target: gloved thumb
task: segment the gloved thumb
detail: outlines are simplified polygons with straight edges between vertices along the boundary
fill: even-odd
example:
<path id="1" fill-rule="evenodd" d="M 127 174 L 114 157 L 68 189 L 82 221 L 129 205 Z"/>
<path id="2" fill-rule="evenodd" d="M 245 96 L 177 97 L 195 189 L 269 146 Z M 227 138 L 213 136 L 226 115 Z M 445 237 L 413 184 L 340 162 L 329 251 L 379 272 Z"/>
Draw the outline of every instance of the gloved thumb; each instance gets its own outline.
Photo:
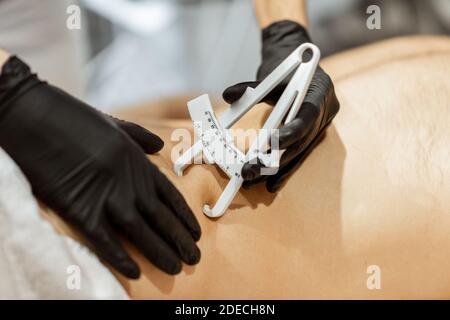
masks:
<path id="1" fill-rule="evenodd" d="M 159 151 L 163 148 L 164 144 L 163 140 L 148 130 L 134 123 L 119 119 L 113 117 L 108 115 L 113 122 L 121 129 L 142 148 L 145 153 L 150 154 L 155 153 Z"/>
<path id="2" fill-rule="evenodd" d="M 222 95 L 224 100 L 228 103 L 230 104 L 240 99 L 244 93 L 248 86 L 249 87 L 254 88 L 261 82 L 259 81 L 250 81 L 248 82 L 244 82 L 233 85 L 224 90 Z"/>

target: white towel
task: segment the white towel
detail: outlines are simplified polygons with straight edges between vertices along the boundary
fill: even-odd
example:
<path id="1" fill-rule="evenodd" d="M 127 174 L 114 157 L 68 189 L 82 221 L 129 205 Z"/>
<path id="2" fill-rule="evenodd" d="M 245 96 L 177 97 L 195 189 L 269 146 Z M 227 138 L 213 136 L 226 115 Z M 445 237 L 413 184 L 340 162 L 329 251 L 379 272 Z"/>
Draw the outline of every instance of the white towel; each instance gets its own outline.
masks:
<path id="1" fill-rule="evenodd" d="M 31 192 L 30 185 L 18 167 L 6 153 L 0 147 L 0 299 L 127 299 L 128 297 L 124 289 L 107 268 L 101 264 L 97 257 L 86 248 L 69 238 L 56 233 L 51 224 L 42 218 L 39 213 L 38 205 Z"/>

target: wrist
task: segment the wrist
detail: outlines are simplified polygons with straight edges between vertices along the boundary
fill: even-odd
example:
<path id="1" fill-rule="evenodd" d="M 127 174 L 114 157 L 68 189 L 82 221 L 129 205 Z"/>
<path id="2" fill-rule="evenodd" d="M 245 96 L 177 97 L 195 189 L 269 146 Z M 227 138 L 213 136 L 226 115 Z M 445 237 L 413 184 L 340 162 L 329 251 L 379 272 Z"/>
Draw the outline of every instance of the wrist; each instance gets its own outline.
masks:
<path id="1" fill-rule="evenodd" d="M 273 44 L 281 43 L 286 42 L 299 45 L 306 42 L 311 42 L 311 40 L 307 30 L 305 27 L 298 23 L 290 20 L 283 20 L 272 23 L 268 26 L 262 30 L 262 36 L 263 46 Z"/>
<path id="2" fill-rule="evenodd" d="M 271 24 L 262 30 L 262 63 L 257 73 L 257 79 L 260 80 L 262 79 L 275 69 L 277 65 L 281 63 L 289 54 L 302 44 L 311 41 L 306 28 L 296 22 L 288 20 L 282 20 Z"/>
<path id="3" fill-rule="evenodd" d="M 0 49 L 0 76 L 1 74 L 1 69 L 2 67 L 8 59 L 10 55 L 7 52 Z"/>
<path id="4" fill-rule="evenodd" d="M 255 12 L 257 19 L 261 27 L 265 27 L 269 25 L 274 21 L 289 20 L 295 21 L 300 23 L 305 26 L 308 24 L 308 20 L 306 6 L 306 0 L 253 0 L 254 4 Z"/>

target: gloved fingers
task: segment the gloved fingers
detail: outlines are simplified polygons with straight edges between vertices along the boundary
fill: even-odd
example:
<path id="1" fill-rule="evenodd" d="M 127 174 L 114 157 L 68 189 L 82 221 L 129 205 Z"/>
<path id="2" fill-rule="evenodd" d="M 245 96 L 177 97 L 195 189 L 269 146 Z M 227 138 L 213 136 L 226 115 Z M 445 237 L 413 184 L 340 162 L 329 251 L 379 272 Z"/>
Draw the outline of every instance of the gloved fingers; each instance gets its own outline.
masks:
<path id="1" fill-rule="evenodd" d="M 230 104 L 240 99 L 248 87 L 256 88 L 255 87 L 261 82 L 257 81 L 247 81 L 249 82 L 244 82 L 233 85 L 224 90 L 222 95 L 224 100 L 228 103 Z"/>
<path id="2" fill-rule="evenodd" d="M 261 177 L 261 168 L 265 166 L 261 163 L 259 159 L 258 158 L 256 163 L 252 163 L 248 162 L 243 165 L 241 172 L 242 178 L 246 181 L 252 181 Z"/>
<path id="3" fill-rule="evenodd" d="M 288 81 L 283 81 L 277 86 L 268 94 L 262 99 L 262 101 L 269 104 L 273 106 L 275 106 L 285 89 L 287 85 Z"/>
<path id="4" fill-rule="evenodd" d="M 120 242 L 109 226 L 103 225 L 94 227 L 90 232 L 85 231 L 83 232 L 87 239 L 93 246 L 99 255 L 108 263 L 122 274 L 128 278 L 135 279 L 139 278 L 140 274 L 140 269 L 136 263 L 128 254 L 122 246 Z"/>
<path id="5" fill-rule="evenodd" d="M 190 233 L 183 225 L 169 208 L 163 203 L 157 199 L 152 199 L 151 203 L 141 200 L 137 203 L 144 218 L 161 237 L 164 238 L 167 243 L 178 252 L 182 260 L 188 264 L 192 265 L 197 263 L 200 259 L 200 251 Z"/>
<path id="6" fill-rule="evenodd" d="M 305 146 L 305 142 L 314 127 L 314 123 L 318 120 L 318 113 L 316 108 L 310 104 L 304 104 L 301 108 L 296 118 L 292 121 L 280 128 L 276 134 L 275 139 L 279 139 L 279 150 L 286 150 L 281 157 L 279 164 L 280 168 L 284 166 L 288 163 L 302 151 Z M 262 173 L 261 169 L 265 166 L 259 161 L 255 164 L 246 163 L 243 167 L 242 172 L 242 176 L 246 182 L 246 186 L 249 187 L 254 184 L 266 180 L 260 178 Z"/>
<path id="7" fill-rule="evenodd" d="M 299 167 L 306 157 L 307 156 L 301 153 L 294 158 L 288 164 L 280 168 L 278 173 L 274 175 L 269 177 L 266 182 L 266 188 L 268 192 L 274 193 L 279 190 L 281 186 L 291 173 L 295 171 Z"/>
<path id="8" fill-rule="evenodd" d="M 248 163 L 250 162 L 245 163 L 242 169 L 241 173 L 244 180 L 244 186 L 248 188 L 254 184 L 259 183 L 263 181 L 271 175 L 263 175 L 262 167 L 263 168 L 265 167 L 263 163 L 258 159 L 256 163 Z M 289 147 L 283 154 L 280 159 L 279 167 L 282 167 L 288 163 L 293 158 L 299 153 L 300 153 L 303 146 L 303 141 L 300 141 L 295 144 Z"/>
<path id="9" fill-rule="evenodd" d="M 274 176 L 269 176 L 266 182 L 266 188 L 268 192 L 274 193 L 278 191 L 284 182 L 289 176 L 293 172 L 301 165 L 318 143 L 322 140 L 324 136 L 325 130 L 322 130 L 306 148 L 303 146 L 299 146 L 297 150 L 294 145 L 291 152 L 286 151 L 283 155 L 284 157 L 287 152 L 286 158 L 283 160 L 288 162 L 281 165 L 279 170 Z"/>
<path id="10" fill-rule="evenodd" d="M 114 122 L 124 131 L 128 134 L 128 136 L 132 139 L 143 149 L 145 153 L 150 154 L 155 153 L 159 151 L 163 148 L 164 144 L 163 140 L 153 133 L 137 124 L 123 120 L 119 119 L 113 117 L 108 115 L 111 119 Z"/>
<path id="11" fill-rule="evenodd" d="M 186 202 L 184 198 L 174 185 L 169 181 L 165 175 L 160 172 L 156 167 L 153 173 L 154 181 L 156 188 L 160 198 L 171 210 L 187 229 L 190 233 L 195 241 L 199 240 L 201 236 L 201 228 L 194 214 Z"/>
<path id="12" fill-rule="evenodd" d="M 260 183 L 266 180 L 268 176 L 259 176 L 259 177 L 253 180 L 244 180 L 242 187 L 247 190 L 251 188 L 255 185 Z"/>
<path id="13" fill-rule="evenodd" d="M 163 271 L 171 275 L 178 274 L 181 270 L 181 262 L 178 256 L 168 243 L 156 233 L 156 231 L 151 228 L 141 216 L 137 209 L 130 206 L 130 208 L 122 209 L 128 211 L 116 212 L 114 214 L 116 224 L 122 229 L 133 244 L 150 262 Z M 117 208 L 112 210 L 117 210 Z"/>
<path id="14" fill-rule="evenodd" d="M 252 164 L 248 163 L 244 164 L 242 171 L 242 176 L 244 180 L 243 188 L 249 188 L 255 184 L 262 182 L 267 179 L 270 179 L 271 175 L 263 175 L 262 169 L 266 166 L 258 160 L 257 163 Z M 295 157 L 300 153 L 305 146 L 304 139 L 297 142 L 289 147 L 285 151 L 282 155 L 279 162 L 279 168 L 281 168 L 287 164 Z M 277 172 L 275 175 L 279 173 Z"/>
<path id="15" fill-rule="evenodd" d="M 301 107 L 295 119 L 280 128 L 275 135 L 274 139 L 278 139 L 279 145 L 280 150 L 286 149 L 304 139 L 314 128 L 314 124 L 318 121 L 319 117 L 319 112 L 317 108 L 313 105 L 308 103 L 304 103 Z"/>
<path id="16" fill-rule="evenodd" d="M 280 168 L 284 167 L 285 166 L 301 153 L 302 153 L 304 149 L 308 146 L 306 143 L 307 139 L 302 139 L 304 140 L 299 141 L 292 145 L 287 148 L 281 157 L 280 162 Z"/>

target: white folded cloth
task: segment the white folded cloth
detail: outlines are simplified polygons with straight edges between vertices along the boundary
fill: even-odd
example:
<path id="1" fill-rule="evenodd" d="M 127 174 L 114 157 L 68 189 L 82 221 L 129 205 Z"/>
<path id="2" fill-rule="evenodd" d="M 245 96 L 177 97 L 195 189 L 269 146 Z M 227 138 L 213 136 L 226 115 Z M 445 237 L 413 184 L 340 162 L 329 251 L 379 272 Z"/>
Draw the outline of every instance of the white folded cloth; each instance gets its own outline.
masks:
<path id="1" fill-rule="evenodd" d="M 90 250 L 67 237 L 57 234 L 50 223 L 41 217 L 37 203 L 33 196 L 28 182 L 18 167 L 8 155 L 0 147 L 0 299 L 127 299 L 128 297 L 124 289 L 112 274 L 98 259 Z"/>

